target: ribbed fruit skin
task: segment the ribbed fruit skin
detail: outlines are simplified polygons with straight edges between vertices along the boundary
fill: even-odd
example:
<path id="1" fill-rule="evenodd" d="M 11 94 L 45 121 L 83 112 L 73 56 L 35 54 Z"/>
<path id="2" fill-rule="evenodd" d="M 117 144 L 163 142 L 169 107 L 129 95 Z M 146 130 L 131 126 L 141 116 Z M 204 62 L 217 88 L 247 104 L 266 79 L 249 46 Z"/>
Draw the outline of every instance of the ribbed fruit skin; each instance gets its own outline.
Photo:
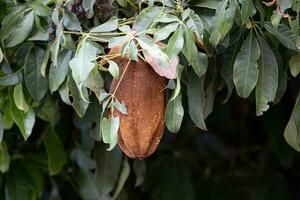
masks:
<path id="1" fill-rule="evenodd" d="M 120 126 L 118 134 L 118 143 L 123 152 L 129 157 L 142 159 L 152 154 L 157 149 L 164 131 L 165 89 L 165 80 L 156 73 L 148 64 L 141 60 L 137 62 L 131 61 L 125 73 L 124 71 L 128 62 L 128 58 L 119 58 L 115 60 L 119 65 L 120 69 L 120 77 L 118 80 L 114 79 L 111 84 L 110 93 L 114 92 L 119 81 L 121 81 L 115 93 L 116 98 L 120 101 L 124 103 L 127 109 L 128 115 L 123 114 L 115 109 L 113 115 L 120 117 Z M 124 73 L 123 77 L 121 80 L 122 73 Z"/>

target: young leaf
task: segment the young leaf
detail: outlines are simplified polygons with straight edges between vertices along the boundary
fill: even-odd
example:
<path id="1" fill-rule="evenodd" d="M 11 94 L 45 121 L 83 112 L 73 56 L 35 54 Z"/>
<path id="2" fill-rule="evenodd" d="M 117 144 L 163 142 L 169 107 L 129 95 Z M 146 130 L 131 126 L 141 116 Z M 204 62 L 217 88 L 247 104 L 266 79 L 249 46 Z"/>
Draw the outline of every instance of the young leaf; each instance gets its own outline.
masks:
<path id="1" fill-rule="evenodd" d="M 119 127 L 120 123 L 119 117 L 114 117 L 113 115 L 110 119 L 104 118 L 103 117 L 102 124 L 102 134 L 103 142 L 110 145 L 109 146 L 108 151 L 110 151 L 114 148 L 117 143 L 118 138 L 117 137 Z"/>
<path id="2" fill-rule="evenodd" d="M 43 49 L 39 48 L 32 48 L 26 57 L 26 62 L 24 68 L 24 76 L 26 87 L 32 98 L 36 101 L 40 101 L 45 95 L 47 91 L 48 87 L 48 82 L 46 78 L 42 77 L 41 73 L 41 69 L 45 52 Z"/>
<path id="3" fill-rule="evenodd" d="M 234 82 L 237 92 L 240 97 L 247 98 L 256 85 L 258 78 L 258 64 L 257 62 L 260 56 L 260 52 L 259 45 L 252 31 L 251 31 L 242 45 L 241 50 L 238 54 L 234 63 L 233 74 L 233 78 Z"/>
<path id="4" fill-rule="evenodd" d="M 22 84 L 19 84 L 15 86 L 13 94 L 14 98 L 15 105 L 16 105 L 18 109 L 23 111 L 26 112 L 28 111 L 28 107 L 29 108 L 24 95 L 22 87 Z"/>
<path id="5" fill-rule="evenodd" d="M 118 79 L 119 77 L 119 68 L 116 62 L 112 61 L 113 60 L 108 60 L 109 64 L 108 70 L 113 77 L 113 78 Z"/>
<path id="6" fill-rule="evenodd" d="M 293 109 L 290 119 L 285 129 L 284 133 L 284 137 L 286 141 L 291 147 L 300 152 L 300 139 L 299 141 L 300 135 L 299 136 L 300 132 L 300 96 L 299 93 Z"/>
<path id="7" fill-rule="evenodd" d="M 63 145 L 60 139 L 54 131 L 49 128 L 48 129 L 44 135 L 43 141 L 47 154 L 48 160 L 48 164 L 49 172 L 51 176 L 58 174 L 60 172 L 67 161 L 66 153 L 64 149 Z"/>
<path id="8" fill-rule="evenodd" d="M 166 126 L 170 132 L 177 133 L 179 130 L 180 129 L 184 113 L 184 110 L 182 104 L 182 97 L 180 92 L 175 99 L 168 102 L 167 107 L 166 105 L 165 118 Z"/>
<path id="9" fill-rule="evenodd" d="M 57 66 L 55 66 L 52 64 L 51 64 L 49 72 L 49 88 L 51 92 L 52 92 L 56 91 L 66 78 L 68 72 L 69 62 L 71 58 L 72 52 L 71 50 L 64 50 L 66 49 L 62 50 L 58 57 L 57 64 Z"/>
<path id="10" fill-rule="evenodd" d="M 268 103 L 273 102 L 276 94 L 278 83 L 278 67 L 277 63 L 276 58 L 272 50 L 269 46 L 265 39 L 260 36 L 258 36 L 261 52 L 261 57 L 259 61 L 259 75 L 257 83 L 255 92 L 256 94 L 256 114 L 258 115 L 262 115 L 269 107 Z"/>
<path id="11" fill-rule="evenodd" d="M 193 74 L 192 74 L 190 79 L 187 85 L 187 92 L 188 100 L 189 114 L 192 120 L 196 125 L 198 127 L 203 130 L 207 130 L 204 120 L 204 108 L 205 100 L 204 81 L 204 77 L 200 78 Z"/>

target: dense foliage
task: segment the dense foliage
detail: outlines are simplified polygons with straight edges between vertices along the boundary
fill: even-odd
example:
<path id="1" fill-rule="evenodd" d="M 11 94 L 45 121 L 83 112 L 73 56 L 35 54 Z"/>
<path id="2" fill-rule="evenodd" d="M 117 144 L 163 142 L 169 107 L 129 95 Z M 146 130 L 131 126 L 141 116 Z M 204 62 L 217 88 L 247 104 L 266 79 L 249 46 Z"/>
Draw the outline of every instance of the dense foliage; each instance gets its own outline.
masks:
<path id="1" fill-rule="evenodd" d="M 42 199 L 119 199 L 188 199 L 298 199 L 300 194 L 296 192 L 299 185 L 299 157 L 295 151 L 300 151 L 300 100 L 297 77 L 300 71 L 300 2 L 296 0 L 275 0 L 267 3 L 257 0 L 144 0 L 0 0 L 0 193 L 0 199 L 13 200 Z M 115 109 L 127 115 L 126 104 L 118 100 L 109 90 L 112 79 L 121 79 L 123 75 L 114 59 L 121 56 L 126 57 L 133 62 L 141 60 L 148 63 L 155 72 L 166 79 L 166 89 L 165 134 L 157 152 L 147 160 L 132 160 L 123 155 L 117 145 L 117 136 L 120 123 L 119 118 L 109 115 L 109 111 Z M 119 47 L 116 53 L 108 53 L 110 49 Z"/>

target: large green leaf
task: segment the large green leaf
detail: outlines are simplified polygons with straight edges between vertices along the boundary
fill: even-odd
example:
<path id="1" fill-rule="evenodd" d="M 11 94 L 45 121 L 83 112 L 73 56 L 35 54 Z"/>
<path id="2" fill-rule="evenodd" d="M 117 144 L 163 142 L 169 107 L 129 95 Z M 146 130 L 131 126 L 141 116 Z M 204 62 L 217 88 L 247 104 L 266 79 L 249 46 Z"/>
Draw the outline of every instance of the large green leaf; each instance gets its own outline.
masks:
<path id="1" fill-rule="evenodd" d="M 192 74 L 189 81 L 188 82 L 187 86 L 188 104 L 189 110 L 189 114 L 191 118 L 196 125 L 198 127 L 203 130 L 207 130 L 204 119 L 204 108 L 205 100 L 204 81 L 204 77 L 200 78 L 193 74 Z"/>
<path id="2" fill-rule="evenodd" d="M 81 195 L 84 200 L 92 200 L 101 199 L 101 197 L 98 191 L 99 189 L 96 184 L 96 179 L 93 173 L 86 169 L 80 169 L 77 177 L 77 181 L 79 186 L 79 190 Z"/>
<path id="3" fill-rule="evenodd" d="M 269 32 L 277 38 L 281 44 L 290 49 L 297 51 L 299 51 L 299 50 L 296 45 L 296 36 L 294 35 L 289 27 L 283 24 L 278 25 L 278 28 L 276 29 L 273 27 L 271 23 L 267 22 L 264 25 L 264 26 L 267 30 Z"/>
<path id="4" fill-rule="evenodd" d="M 287 125 L 284 132 L 284 137 L 287 143 L 297 151 L 299 151 L 300 153 L 300 96 L 299 93 L 292 112 L 291 116 Z"/>
<path id="5" fill-rule="evenodd" d="M 15 86 L 13 94 L 14 98 L 15 105 L 16 105 L 18 109 L 23 111 L 26 112 L 28 111 L 28 107 L 29 108 L 24 95 L 22 87 L 22 84 L 20 84 Z"/>
<path id="6" fill-rule="evenodd" d="M 243 23 L 245 23 L 250 17 L 254 17 L 253 16 L 256 12 L 256 10 L 252 0 L 240 0 L 240 1 L 242 5 L 241 12 L 241 18 Z"/>
<path id="7" fill-rule="evenodd" d="M 171 38 L 170 38 L 168 42 L 168 46 L 167 46 L 165 51 L 169 57 L 173 57 L 178 55 L 181 51 L 184 43 L 183 32 L 183 28 L 180 26 L 174 33 Z"/>
<path id="8" fill-rule="evenodd" d="M 58 57 L 57 64 L 57 66 L 51 64 L 49 72 L 49 88 L 51 92 L 52 92 L 56 91 L 66 78 L 68 72 L 70 57 L 71 59 L 72 51 L 70 50 L 62 50 Z"/>
<path id="9" fill-rule="evenodd" d="M 50 175 L 54 175 L 58 174 L 66 163 L 66 153 L 64 149 L 64 147 L 60 139 L 54 131 L 49 128 L 48 128 L 44 134 L 43 141 L 47 153 L 48 161 L 48 166 Z"/>
<path id="10" fill-rule="evenodd" d="M 43 49 L 39 48 L 32 48 L 26 57 L 26 62 L 24 68 L 24 76 L 26 87 L 28 91 L 32 98 L 36 101 L 40 101 L 45 95 L 48 89 L 48 83 L 47 79 L 43 77 L 41 73 L 41 69 L 45 52 Z"/>
<path id="11" fill-rule="evenodd" d="M 261 52 L 261 57 L 259 61 L 259 75 L 257 83 L 255 92 L 256 94 L 256 114 L 258 115 L 262 115 L 269 107 L 268 103 L 273 102 L 276 94 L 278 83 L 278 67 L 276 59 L 274 54 L 272 50 L 269 46 L 265 39 L 260 36 L 258 36 Z"/>
<path id="12" fill-rule="evenodd" d="M 161 7 L 153 6 L 149 6 L 149 7 L 142 10 L 136 18 L 136 20 L 133 29 L 138 32 L 144 31 L 144 30 L 148 29 L 151 24 L 155 22 L 155 21 L 162 12 Z"/>
<path id="13" fill-rule="evenodd" d="M 94 28 L 90 31 L 91 33 L 104 32 L 108 32 L 115 31 L 118 27 L 118 19 L 115 18 L 117 17 L 114 17 L 112 18 L 108 21 Z"/>
<path id="14" fill-rule="evenodd" d="M 35 114 L 32 108 L 30 106 L 27 112 L 24 112 L 18 109 L 14 103 L 13 94 L 11 94 L 10 97 L 10 114 L 13 120 L 19 128 L 25 140 L 31 135 L 33 127 L 35 123 Z"/>
<path id="15" fill-rule="evenodd" d="M 189 15 L 189 19 L 187 21 L 186 26 L 194 32 L 196 36 L 197 40 L 197 41 L 201 42 L 203 40 L 204 28 L 202 21 L 199 16 L 200 15 L 198 15 L 192 10 L 190 10 Z"/>
<path id="16" fill-rule="evenodd" d="M 260 56 L 260 50 L 259 45 L 252 31 L 251 31 L 248 35 L 241 48 L 241 50 L 238 54 L 234 63 L 233 74 L 233 78 L 234 82 L 238 95 L 244 98 L 247 98 L 256 85 L 258 78 L 258 64 L 257 62 Z"/>
<path id="17" fill-rule="evenodd" d="M 64 10 L 64 14 L 65 14 L 63 22 L 64 26 L 69 30 L 74 31 L 82 31 L 81 24 L 79 20 L 77 18 L 75 14 L 67 10 Z"/>
<path id="18" fill-rule="evenodd" d="M 23 42 L 29 35 L 32 29 L 33 24 L 34 20 L 34 11 L 30 11 L 25 17 L 23 17 L 19 24 L 16 25 L 13 30 L 10 34 L 8 38 L 5 40 L 7 44 L 5 45 L 8 47 L 13 47 Z"/>
<path id="19" fill-rule="evenodd" d="M 184 113 L 184 110 L 182 104 L 182 97 L 180 92 L 175 99 L 168 102 L 167 106 L 166 107 L 165 119 L 166 127 L 167 127 L 169 131 L 174 133 L 178 132 L 181 126 L 182 121 Z"/>

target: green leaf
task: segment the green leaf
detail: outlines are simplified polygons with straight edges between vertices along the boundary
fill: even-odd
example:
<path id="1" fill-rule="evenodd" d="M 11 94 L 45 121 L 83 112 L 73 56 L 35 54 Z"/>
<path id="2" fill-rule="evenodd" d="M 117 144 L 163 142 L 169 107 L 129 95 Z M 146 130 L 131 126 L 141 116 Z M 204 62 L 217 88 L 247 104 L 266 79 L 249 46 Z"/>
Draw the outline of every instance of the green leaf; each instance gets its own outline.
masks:
<path id="1" fill-rule="evenodd" d="M 134 61 L 138 61 L 138 51 L 135 43 L 132 39 L 129 44 L 130 54 L 130 59 Z"/>
<path id="2" fill-rule="evenodd" d="M 117 134 L 118 136 L 118 131 L 120 124 L 120 122 L 119 117 L 114 117 L 113 115 L 110 119 L 104 118 L 102 120 L 102 134 L 103 142 L 110 145 L 109 146 L 108 151 L 111 151 L 116 145 L 118 141 Z"/>
<path id="3" fill-rule="evenodd" d="M 50 16 L 51 12 L 50 8 L 39 1 L 35 1 L 34 3 L 33 1 L 32 8 L 36 11 L 37 15 L 38 15 L 42 17 L 46 17 Z"/>
<path id="4" fill-rule="evenodd" d="M 107 151 L 105 145 L 101 144 L 95 147 L 94 155 L 95 155 L 96 160 L 97 164 L 96 173 L 96 183 L 100 196 L 101 197 L 97 199 L 106 199 L 115 187 L 118 180 L 118 176 L 119 176 L 122 163 L 122 152 L 117 148 L 115 148 L 111 151 Z"/>
<path id="5" fill-rule="evenodd" d="M 23 68 L 22 68 L 17 71 L 13 73 L 9 74 L 5 76 L 0 77 L 0 85 L 3 86 L 9 86 L 16 85 L 21 83 L 23 79 Z"/>
<path id="6" fill-rule="evenodd" d="M 262 115 L 269 107 L 268 103 L 273 102 L 276 94 L 278 83 L 278 67 L 277 63 L 276 58 L 272 50 L 269 46 L 265 39 L 259 36 L 258 36 L 261 52 L 261 57 L 259 61 L 259 75 L 257 83 L 255 92 L 256 94 L 256 114 L 258 115 Z"/>
<path id="7" fill-rule="evenodd" d="M 297 51 L 299 51 L 299 50 L 296 45 L 296 39 L 295 35 L 294 35 L 289 27 L 283 24 L 279 24 L 278 27 L 278 29 L 276 29 L 268 22 L 267 21 L 264 25 L 264 26 L 268 32 L 269 32 L 277 38 L 281 44 L 290 49 Z"/>
<path id="8" fill-rule="evenodd" d="M 137 187 L 141 186 L 144 182 L 146 175 L 146 164 L 145 160 L 141 160 L 135 159 L 133 163 L 133 170 L 136 176 L 135 188 L 136 187 Z"/>
<path id="9" fill-rule="evenodd" d="M 169 38 L 168 44 L 165 51 L 169 57 L 173 57 L 178 55 L 181 51 L 184 43 L 183 32 L 183 31 L 182 27 L 179 27 L 174 33 L 170 39 Z"/>
<path id="10" fill-rule="evenodd" d="M 200 78 L 193 74 L 192 74 L 187 84 L 187 92 L 188 100 L 189 114 L 192 120 L 196 125 L 198 127 L 203 130 L 207 130 L 204 120 L 204 108 L 205 100 L 204 81 L 204 77 Z"/>
<path id="11" fill-rule="evenodd" d="M 170 100 L 174 100 L 180 92 L 181 88 L 181 78 L 182 72 L 184 68 L 185 67 L 179 64 L 177 65 L 176 74 L 177 77 L 176 82 L 176 86 L 174 91 Z"/>
<path id="12" fill-rule="evenodd" d="M 41 70 L 42 65 L 45 52 L 43 49 L 39 48 L 32 48 L 28 54 L 27 53 L 24 69 L 24 76 L 26 87 L 28 91 L 32 98 L 36 101 L 40 101 L 45 95 L 47 91 L 48 87 L 48 82 L 46 78 L 42 77 Z"/>
<path id="13" fill-rule="evenodd" d="M 67 160 L 66 153 L 64 149 L 64 147 L 60 139 L 57 135 L 52 129 L 48 128 L 44 134 L 43 141 L 47 154 L 48 160 L 48 166 L 49 172 L 51 176 L 58 174 L 62 169 L 65 164 L 66 164 Z"/>
<path id="14" fill-rule="evenodd" d="M 1 144 L 3 140 L 4 132 L 5 124 L 4 117 L 0 112 L 0 144 Z M 3 113 L 4 115 L 6 114 L 4 113 Z"/>
<path id="15" fill-rule="evenodd" d="M 154 40 L 155 42 L 164 40 L 168 38 L 170 34 L 176 30 L 179 25 L 179 23 L 173 23 L 166 25 L 159 29 L 154 33 Z"/>
<path id="16" fill-rule="evenodd" d="M 98 33 L 105 32 L 109 32 L 114 31 L 118 29 L 118 19 L 116 17 L 112 17 L 111 19 L 103 24 L 100 25 L 94 28 L 89 32 L 94 33 L 100 32 Z"/>
<path id="17" fill-rule="evenodd" d="M 297 54 L 295 55 L 290 59 L 289 64 L 290 70 L 292 75 L 295 77 L 299 74 L 300 70 L 300 54 Z"/>
<path id="18" fill-rule="evenodd" d="M 241 5 L 242 3 L 241 13 L 241 17 L 243 24 L 247 22 L 249 19 L 249 18 L 253 17 L 256 12 L 256 9 L 254 5 L 252 0 L 240 0 Z"/>
<path id="19" fill-rule="evenodd" d="M 48 62 L 50 54 L 50 46 L 48 46 L 46 50 L 44 58 L 43 57 L 43 62 L 41 68 L 41 75 L 44 77 L 46 77 L 46 74 Z"/>
<path id="20" fill-rule="evenodd" d="M 13 98 L 13 94 L 11 94 L 10 97 L 10 114 L 13 120 L 19 128 L 25 140 L 27 140 L 30 135 L 31 135 L 33 127 L 35 123 L 35 114 L 32 108 L 30 106 L 27 112 L 24 112 L 18 109 L 15 105 Z"/>
<path id="21" fill-rule="evenodd" d="M 196 4 L 195 5 L 195 6 L 205 8 L 213 9 L 217 9 L 218 7 L 218 5 L 220 1 L 218 0 L 203 0 L 205 1 L 201 1 Z"/>
<path id="22" fill-rule="evenodd" d="M 64 50 L 66 49 L 62 50 L 58 57 L 57 64 L 57 66 L 55 66 L 52 64 L 51 64 L 49 72 L 49 88 L 51 92 L 58 90 L 59 86 L 62 84 L 66 77 L 68 72 L 69 62 L 71 58 L 72 52 L 71 50 Z"/>
<path id="23" fill-rule="evenodd" d="M 113 77 L 114 79 L 118 79 L 119 77 L 119 68 L 116 62 L 112 61 L 113 60 L 108 60 L 109 64 L 108 70 Z"/>
<path id="24" fill-rule="evenodd" d="M 99 73 L 97 68 L 94 68 L 90 73 L 87 79 L 85 80 L 84 85 L 86 87 L 93 91 L 95 95 L 96 95 L 98 99 L 100 98 L 101 90 L 103 90 L 104 85 L 104 81 L 100 73 Z"/>
<path id="25" fill-rule="evenodd" d="M 117 100 L 116 99 L 113 103 L 113 107 L 117 109 L 119 111 L 124 114 L 128 114 L 126 106 L 125 107 L 124 103 L 121 103 Z"/>
<path id="26" fill-rule="evenodd" d="M 20 22 L 20 23 L 15 26 L 12 32 L 5 41 L 6 41 L 6 46 L 9 47 L 13 47 L 23 42 L 29 35 L 32 29 L 33 24 L 34 20 L 34 11 L 30 11 Z"/>
<path id="27" fill-rule="evenodd" d="M 189 63 L 193 68 L 195 73 L 200 77 L 202 77 L 206 71 L 208 63 L 208 62 L 206 54 L 202 53 L 203 52 L 198 52 L 193 33 L 191 29 L 186 28 L 185 31 L 185 45 L 183 51 L 183 52 Z"/>
<path id="28" fill-rule="evenodd" d="M 80 193 L 82 197 L 85 197 L 82 199 L 88 200 L 92 200 L 101 199 L 101 197 L 98 191 L 99 189 L 96 184 L 96 180 L 94 175 L 88 170 L 84 169 L 80 169 L 79 171 L 78 178 L 77 182 L 78 182 Z"/>
<path id="29" fill-rule="evenodd" d="M 145 30 L 148 29 L 151 24 L 157 19 L 159 19 L 160 14 L 162 13 L 161 10 L 163 8 L 156 6 L 150 6 L 144 9 L 137 15 L 135 23 L 133 27 L 133 28 L 136 32 L 140 32 Z"/>
<path id="30" fill-rule="evenodd" d="M 184 114 L 184 110 L 182 104 L 182 97 L 180 92 L 175 99 L 168 102 L 168 103 L 166 107 L 165 120 L 166 126 L 170 132 L 177 133 L 179 130 L 181 126 L 182 121 Z"/>
<path id="31" fill-rule="evenodd" d="M 241 50 L 238 54 L 234 63 L 233 74 L 233 79 L 237 92 L 240 97 L 247 98 L 256 85 L 258 78 L 258 64 L 257 62 L 260 56 L 260 52 L 259 45 L 252 31 L 251 31 L 242 45 Z"/>
<path id="32" fill-rule="evenodd" d="M 81 98 L 80 91 L 79 91 L 75 82 L 72 78 L 72 77 L 69 76 L 68 88 L 64 88 L 64 92 L 60 91 L 61 93 L 65 94 L 66 97 L 65 100 L 67 103 L 71 103 L 76 112 L 79 117 L 83 117 L 87 109 L 89 104 Z M 88 100 L 88 92 L 86 88 L 84 87 L 82 87 L 82 91 L 81 92 L 85 99 Z M 70 91 L 72 98 L 72 102 L 66 98 L 69 98 L 69 91 Z"/>
<path id="33" fill-rule="evenodd" d="M 300 153 L 300 96 L 298 93 L 298 96 L 292 112 L 291 116 L 287 125 L 284 132 L 284 137 L 287 143 L 297 151 L 299 151 Z"/>
<path id="34" fill-rule="evenodd" d="M 217 46 L 218 43 L 224 39 L 227 34 L 231 29 L 234 21 L 236 6 L 234 1 L 232 0 L 223 0 L 217 5 L 218 9 L 216 9 L 216 14 L 213 20 L 213 23 L 211 35 L 209 40 L 210 42 L 213 46 Z M 229 1 L 229 5 L 228 7 L 228 3 Z"/>
<path id="35" fill-rule="evenodd" d="M 99 48 L 93 43 L 87 40 L 83 40 L 81 45 L 77 51 L 75 56 L 69 63 L 70 67 L 72 70 L 72 75 L 75 82 L 80 91 L 82 86 L 82 85 L 85 80 L 87 79 L 89 74 L 96 65 L 96 56 L 99 51 Z"/>
<path id="36" fill-rule="evenodd" d="M 197 41 L 202 42 L 204 31 L 204 27 L 202 21 L 198 15 L 192 10 L 190 10 L 189 17 L 188 22 L 187 20 L 186 26 L 194 32 L 196 36 Z"/>
<path id="37" fill-rule="evenodd" d="M 77 164 L 80 168 L 89 170 L 90 169 L 95 169 L 96 167 L 96 163 L 94 159 L 92 157 L 91 159 L 90 151 L 88 151 L 80 147 L 73 149 L 71 153 L 71 158 L 76 161 Z"/>
<path id="38" fill-rule="evenodd" d="M 18 109 L 23 111 L 26 112 L 27 112 L 29 108 L 24 95 L 22 87 L 22 84 L 19 84 L 14 87 L 13 97 L 14 95 L 14 100 L 15 104 Z"/>
<path id="39" fill-rule="evenodd" d="M 82 30 L 80 21 L 78 19 L 75 14 L 67 10 L 64 10 L 64 14 L 65 14 L 63 22 L 64 26 L 69 30 L 73 31 L 77 31 L 81 32 Z"/>
<path id="40" fill-rule="evenodd" d="M 1 144 L 0 142 L 0 171 L 3 173 L 7 172 L 9 168 L 10 162 L 10 156 L 8 152 L 7 146 L 4 140 Z"/>

